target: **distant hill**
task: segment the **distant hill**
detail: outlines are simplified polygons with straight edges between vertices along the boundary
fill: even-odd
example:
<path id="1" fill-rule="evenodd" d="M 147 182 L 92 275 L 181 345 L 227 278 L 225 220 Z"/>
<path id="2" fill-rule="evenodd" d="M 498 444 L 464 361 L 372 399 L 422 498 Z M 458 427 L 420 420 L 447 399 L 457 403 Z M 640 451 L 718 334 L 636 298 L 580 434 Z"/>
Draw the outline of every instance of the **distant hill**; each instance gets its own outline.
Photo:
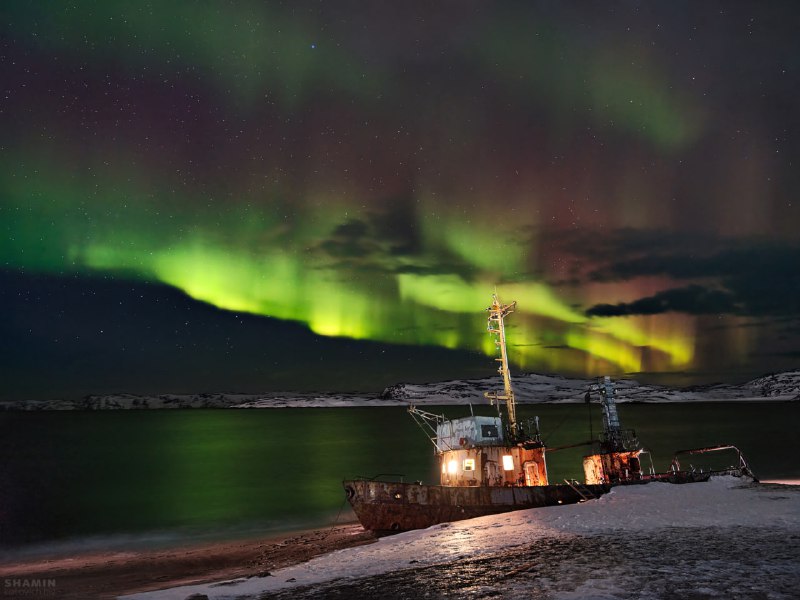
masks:
<path id="1" fill-rule="evenodd" d="M 665 403 L 670 402 L 752 401 L 772 400 L 777 401 L 787 401 L 800 400 L 800 370 L 764 376 L 739 385 L 721 384 L 680 388 L 642 384 L 632 379 L 615 379 L 617 402 Z M 414 404 L 451 404 L 483 401 L 483 392 L 497 389 L 499 385 L 497 377 L 473 380 L 453 381 L 429 384 L 399 384 L 385 388 L 382 397 Z M 525 374 L 512 378 L 518 403 L 576 403 L 584 401 L 585 393 L 598 379 L 572 379 L 555 375 Z"/>
<path id="2" fill-rule="evenodd" d="M 87 410 L 199 408 L 248 408 L 325 407 L 464 404 L 485 402 L 483 392 L 498 389 L 499 382 L 497 377 L 480 379 L 447 381 L 427 384 L 409 384 L 401 383 L 387 387 L 381 394 L 283 393 L 254 394 L 216 393 L 146 396 L 129 394 L 93 395 L 76 400 L 24 401 L 0 403 L 0 410 Z M 800 401 L 800 370 L 767 375 L 739 385 L 720 384 L 679 389 L 641 384 L 631 379 L 615 380 L 618 402 L 663 403 L 675 402 L 758 401 Z M 582 403 L 586 391 L 597 379 L 572 379 L 554 375 L 524 374 L 513 377 L 518 403 Z"/>

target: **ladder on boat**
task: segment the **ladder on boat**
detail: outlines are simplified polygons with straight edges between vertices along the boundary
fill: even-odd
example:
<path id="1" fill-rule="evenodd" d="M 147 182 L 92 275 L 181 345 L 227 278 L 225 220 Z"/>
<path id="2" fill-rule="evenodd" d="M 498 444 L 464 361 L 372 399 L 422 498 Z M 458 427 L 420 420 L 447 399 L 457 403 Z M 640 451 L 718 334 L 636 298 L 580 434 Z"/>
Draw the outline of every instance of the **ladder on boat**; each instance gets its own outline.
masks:
<path id="1" fill-rule="evenodd" d="M 599 498 L 590 490 L 590 489 L 583 484 L 576 480 L 570 480 L 565 478 L 564 480 L 566 484 L 570 486 L 581 498 L 581 502 Z"/>

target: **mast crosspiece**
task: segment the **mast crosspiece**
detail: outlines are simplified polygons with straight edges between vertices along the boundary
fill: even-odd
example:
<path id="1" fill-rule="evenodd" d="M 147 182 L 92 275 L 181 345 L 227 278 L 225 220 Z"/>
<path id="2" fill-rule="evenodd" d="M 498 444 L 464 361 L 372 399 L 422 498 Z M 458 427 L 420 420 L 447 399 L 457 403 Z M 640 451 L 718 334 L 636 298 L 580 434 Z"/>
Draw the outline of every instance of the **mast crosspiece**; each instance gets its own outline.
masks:
<path id="1" fill-rule="evenodd" d="M 496 335 L 495 342 L 500 351 L 500 357 L 495 360 L 501 363 L 498 372 L 503 377 L 503 392 L 485 392 L 484 396 L 493 404 L 497 401 L 499 411 L 499 401 L 505 401 L 510 431 L 512 436 L 517 436 L 518 430 L 515 407 L 515 398 L 509 372 L 505 335 L 504 318 L 512 312 L 516 306 L 516 301 L 506 305 L 502 304 L 496 293 L 492 297 L 492 305 L 486 309 L 489 313 L 487 329 L 490 335 Z"/>

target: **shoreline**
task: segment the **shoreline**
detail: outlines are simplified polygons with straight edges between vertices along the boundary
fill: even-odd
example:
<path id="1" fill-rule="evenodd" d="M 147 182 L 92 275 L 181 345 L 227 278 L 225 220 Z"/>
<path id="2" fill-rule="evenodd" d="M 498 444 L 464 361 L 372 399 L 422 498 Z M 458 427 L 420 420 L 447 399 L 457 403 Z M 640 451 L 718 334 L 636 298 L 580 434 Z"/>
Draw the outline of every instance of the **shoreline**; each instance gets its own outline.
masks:
<path id="1" fill-rule="evenodd" d="M 374 534 L 365 530 L 356 520 L 328 527 L 273 534 L 252 538 L 200 543 L 153 550 L 93 551 L 66 557 L 41 556 L 34 559 L 11 560 L 0 563 L 0 578 L 7 587 L 9 579 L 32 583 L 45 581 L 54 585 L 37 590 L 36 597 L 76 600 L 92 598 L 111 599 L 118 596 L 173 587 L 265 575 L 274 570 L 305 562 L 316 556 L 337 550 L 372 543 L 378 539 Z M 16 597 L 30 596 L 31 588 L 20 588 Z M 7 588 L 3 597 L 15 598 L 14 588 Z"/>

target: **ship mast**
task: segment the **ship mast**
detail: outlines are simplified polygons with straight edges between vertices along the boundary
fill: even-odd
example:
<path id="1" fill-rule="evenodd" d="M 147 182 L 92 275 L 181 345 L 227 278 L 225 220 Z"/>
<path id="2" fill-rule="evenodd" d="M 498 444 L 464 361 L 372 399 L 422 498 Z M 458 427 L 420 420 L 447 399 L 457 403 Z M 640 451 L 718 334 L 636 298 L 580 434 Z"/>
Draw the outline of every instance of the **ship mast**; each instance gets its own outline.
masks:
<path id="1" fill-rule="evenodd" d="M 488 322 L 488 333 L 496 335 L 495 344 L 500 350 L 500 357 L 495 360 L 501 363 L 498 372 L 502 375 L 504 388 L 503 392 L 485 392 L 485 396 L 493 406 L 495 402 L 505 401 L 508 415 L 509 427 L 512 437 L 517 437 L 517 424 L 515 410 L 515 397 L 511 382 L 508 363 L 504 324 L 504 318 L 514 310 L 516 302 L 503 306 L 496 293 L 492 297 L 492 305 L 486 309 L 489 313 Z"/>

